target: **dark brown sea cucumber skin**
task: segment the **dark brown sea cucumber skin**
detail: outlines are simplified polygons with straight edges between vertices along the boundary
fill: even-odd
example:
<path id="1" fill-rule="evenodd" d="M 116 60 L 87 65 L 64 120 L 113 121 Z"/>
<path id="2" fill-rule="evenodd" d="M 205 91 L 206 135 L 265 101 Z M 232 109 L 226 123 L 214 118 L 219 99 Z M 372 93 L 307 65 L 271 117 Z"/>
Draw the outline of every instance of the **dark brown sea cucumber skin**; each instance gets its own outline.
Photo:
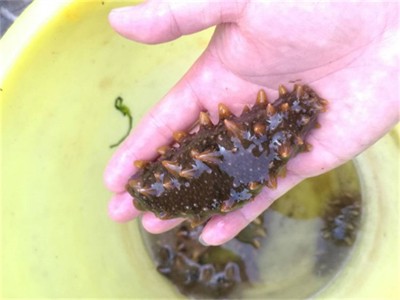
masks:
<path id="1" fill-rule="evenodd" d="M 238 241 L 232 245 L 237 247 L 217 246 L 218 247 L 203 246 L 198 239 L 204 226 L 200 225 L 195 228 L 191 228 L 188 222 L 184 222 L 171 232 L 165 233 L 169 238 L 161 238 L 156 241 L 153 246 L 153 258 L 157 267 L 157 271 L 166 277 L 185 295 L 192 299 L 227 299 L 227 296 L 232 293 L 235 288 L 244 287 L 249 280 L 247 267 L 254 267 L 256 255 L 257 251 L 249 251 L 247 246 Z M 241 257 L 247 254 L 246 261 Z M 250 271 L 257 273 L 254 268 Z"/>
<path id="2" fill-rule="evenodd" d="M 179 147 L 172 147 L 155 161 L 149 163 L 131 177 L 126 187 L 127 191 L 134 197 L 134 206 L 140 210 L 153 212 L 158 218 L 167 219 L 182 217 L 190 219 L 192 223 L 197 224 L 207 219 L 211 214 L 223 214 L 241 207 L 255 197 L 265 185 L 270 188 L 276 188 L 278 175 L 284 173 L 287 162 L 301 151 L 307 151 L 311 146 L 304 140 L 309 131 L 317 126 L 317 117 L 320 112 L 324 112 L 327 101 L 321 98 L 308 86 L 295 85 L 294 90 L 290 93 L 281 85 L 279 98 L 271 104 L 259 100 L 250 110 L 244 110 L 241 116 L 236 117 L 220 107 L 220 121 L 215 125 L 203 123 L 198 132 L 187 135 L 179 141 Z"/>
<path id="3" fill-rule="evenodd" d="M 157 271 L 166 277 L 185 295 L 192 299 L 228 299 L 229 295 L 235 294 L 235 298 L 239 298 L 238 294 L 244 287 L 248 287 L 250 283 L 259 281 L 258 256 L 262 252 L 258 251 L 264 243 L 267 231 L 264 224 L 264 213 L 258 217 L 237 235 L 233 241 L 220 246 L 204 246 L 199 241 L 199 237 L 204 227 L 203 223 L 193 229 L 186 220 L 173 230 L 160 235 L 151 235 L 151 254 L 157 267 Z"/>
<path id="4" fill-rule="evenodd" d="M 324 226 L 321 231 L 323 238 L 333 241 L 334 245 L 345 246 L 350 246 L 355 242 L 360 225 L 360 220 L 362 211 L 361 206 L 361 194 L 347 194 L 339 195 L 329 201 L 327 209 L 323 216 L 324 222 Z"/>

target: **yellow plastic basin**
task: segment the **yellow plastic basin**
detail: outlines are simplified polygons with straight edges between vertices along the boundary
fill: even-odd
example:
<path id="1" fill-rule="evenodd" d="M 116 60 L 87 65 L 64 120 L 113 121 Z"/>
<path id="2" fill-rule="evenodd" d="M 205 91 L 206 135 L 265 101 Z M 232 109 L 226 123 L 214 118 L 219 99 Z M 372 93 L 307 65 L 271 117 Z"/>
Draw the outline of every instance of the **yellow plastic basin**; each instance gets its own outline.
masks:
<path id="1" fill-rule="evenodd" d="M 118 224 L 111 221 L 105 212 L 111 193 L 103 187 L 102 176 L 104 168 L 113 151 L 109 146 L 117 141 L 127 130 L 127 119 L 114 109 L 114 99 L 120 95 L 132 110 L 134 125 L 174 85 L 205 48 L 212 33 L 210 30 L 169 43 L 156 46 L 147 46 L 126 40 L 114 33 L 106 19 L 111 8 L 133 4 L 127 1 L 47 1 L 35 0 L 1 40 L 0 88 L 2 121 L 1 228 L 1 297 L 9 298 L 182 298 L 165 279 L 156 273 L 140 239 L 137 222 Z M 365 204 L 363 230 L 354 254 L 346 268 L 336 280 L 317 297 L 323 298 L 399 298 L 399 227 L 398 216 L 399 200 L 398 183 L 399 139 L 398 132 L 394 131 L 356 159 L 361 179 Z"/>

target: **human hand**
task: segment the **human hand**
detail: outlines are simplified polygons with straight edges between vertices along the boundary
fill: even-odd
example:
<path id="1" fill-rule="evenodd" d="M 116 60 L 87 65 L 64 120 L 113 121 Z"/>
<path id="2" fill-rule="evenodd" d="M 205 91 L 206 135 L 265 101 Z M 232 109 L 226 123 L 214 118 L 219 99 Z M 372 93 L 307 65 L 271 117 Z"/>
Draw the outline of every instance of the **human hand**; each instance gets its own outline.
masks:
<path id="1" fill-rule="evenodd" d="M 286 179 L 278 179 L 278 189 L 274 191 L 266 188 L 250 203 L 238 210 L 223 216 L 213 216 L 204 229 L 201 237 L 203 242 L 212 245 L 222 244 L 232 238 L 249 223 L 271 205 L 273 201 L 302 180 L 328 171 L 353 158 L 375 142 L 392 128 L 399 121 L 399 34 L 398 3 L 300 3 L 205 1 L 192 3 L 157 1 L 152 0 L 139 5 L 112 12 L 109 17 L 112 27 L 123 36 L 142 43 L 155 44 L 171 41 L 183 35 L 191 34 L 218 24 L 208 47 L 192 67 L 176 85 L 142 120 L 135 130 L 113 156 L 105 171 L 104 180 L 107 187 L 116 193 L 110 202 L 108 210 L 112 219 L 122 222 L 137 218 L 141 213 L 132 206 L 132 197 L 123 189 L 130 177 L 136 170 L 132 162 L 136 160 L 154 160 L 157 156 L 156 147 L 171 144 L 173 131 L 185 131 L 196 121 L 201 111 L 209 111 L 213 123 L 218 121 L 218 103 L 225 103 L 233 113 L 238 115 L 245 104 L 253 104 L 259 89 L 265 89 L 269 100 L 277 99 L 277 86 L 301 78 L 300 84 L 308 84 L 321 96 L 329 101 L 328 112 L 319 116 L 320 129 L 311 131 L 306 140 L 314 146 L 312 152 L 300 154 L 288 163 Z M 143 226 L 152 233 L 159 233 L 170 229 L 179 224 L 183 219 L 163 221 L 155 217 L 153 213 L 145 212 L 142 220 Z"/>

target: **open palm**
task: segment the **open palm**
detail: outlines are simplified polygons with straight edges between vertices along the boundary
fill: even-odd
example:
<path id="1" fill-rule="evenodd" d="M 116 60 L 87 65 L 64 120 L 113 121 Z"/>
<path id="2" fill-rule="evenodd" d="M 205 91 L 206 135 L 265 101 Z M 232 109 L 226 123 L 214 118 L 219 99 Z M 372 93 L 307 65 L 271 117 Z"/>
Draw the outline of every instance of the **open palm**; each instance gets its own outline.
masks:
<path id="1" fill-rule="evenodd" d="M 313 151 L 299 155 L 289 162 L 287 177 L 278 181 L 278 189 L 274 191 L 266 188 L 253 202 L 224 216 L 213 216 L 202 232 L 202 241 L 211 245 L 218 245 L 230 239 L 267 208 L 281 195 L 305 178 L 323 173 L 340 165 L 353 158 L 375 142 L 393 127 L 399 121 L 399 35 L 397 3 L 267 3 L 222 1 L 218 2 L 205 1 L 197 3 L 148 1 L 140 5 L 111 12 L 110 23 L 117 32 L 126 37 L 142 43 L 155 44 L 170 41 L 184 35 L 194 33 L 214 25 L 218 25 L 207 49 L 179 82 L 143 119 L 140 124 L 114 155 L 106 169 L 105 176 L 106 187 L 116 193 L 109 205 L 109 214 L 114 220 L 123 222 L 136 218 L 142 213 L 133 208 L 131 196 L 123 190 L 129 177 L 136 171 L 132 163 L 135 160 L 152 160 L 157 156 L 156 147 L 172 143 L 172 131 L 186 131 L 197 119 L 200 111 L 209 111 L 214 124 L 218 121 L 218 103 L 225 103 L 234 114 L 239 114 L 245 104 L 254 104 L 258 89 L 264 89 L 270 101 L 276 99 L 278 84 L 285 84 L 289 89 L 294 81 L 300 84 L 308 84 L 329 102 L 328 112 L 320 116 L 321 129 L 312 131 L 307 141 L 313 145 Z M 151 212 L 146 212 L 142 220 L 144 227 L 151 232 L 158 233 L 168 230 L 180 223 L 182 219 L 164 221 L 157 219 Z"/>

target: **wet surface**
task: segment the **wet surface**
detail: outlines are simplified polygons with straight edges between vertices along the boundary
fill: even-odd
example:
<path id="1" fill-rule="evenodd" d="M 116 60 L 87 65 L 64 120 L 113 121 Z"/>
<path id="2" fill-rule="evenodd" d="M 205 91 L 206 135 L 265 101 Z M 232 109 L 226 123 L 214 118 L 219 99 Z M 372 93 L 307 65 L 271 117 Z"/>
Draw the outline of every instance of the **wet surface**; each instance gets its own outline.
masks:
<path id="1" fill-rule="evenodd" d="M 308 298 L 317 293 L 331 282 L 342 270 L 351 256 L 361 225 L 361 205 L 360 188 L 353 164 L 349 163 L 324 175 L 306 180 L 276 201 L 274 205 L 247 227 L 234 239 L 218 247 L 207 247 L 197 242 L 203 225 L 193 228 L 186 222 L 171 231 L 158 235 L 149 234 L 142 229 L 143 238 L 158 272 L 167 278 L 183 294 L 191 298 L 201 299 L 208 298 L 252 299 L 263 298 L 267 299 Z"/>
<path id="2" fill-rule="evenodd" d="M 262 242 L 267 237 L 262 215 L 255 220 L 233 240 L 221 246 L 215 247 L 203 246 L 198 240 L 204 225 L 193 228 L 186 222 L 171 231 L 161 235 L 147 235 L 152 255 L 156 264 L 157 271 L 167 277 L 183 294 L 197 298 L 225 298 L 234 292 L 237 296 L 242 288 L 249 287 L 251 282 L 255 282 L 260 280 L 257 262 L 258 249 L 262 246 Z"/>

